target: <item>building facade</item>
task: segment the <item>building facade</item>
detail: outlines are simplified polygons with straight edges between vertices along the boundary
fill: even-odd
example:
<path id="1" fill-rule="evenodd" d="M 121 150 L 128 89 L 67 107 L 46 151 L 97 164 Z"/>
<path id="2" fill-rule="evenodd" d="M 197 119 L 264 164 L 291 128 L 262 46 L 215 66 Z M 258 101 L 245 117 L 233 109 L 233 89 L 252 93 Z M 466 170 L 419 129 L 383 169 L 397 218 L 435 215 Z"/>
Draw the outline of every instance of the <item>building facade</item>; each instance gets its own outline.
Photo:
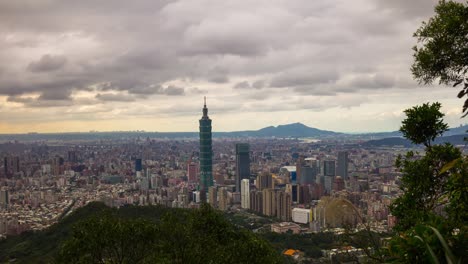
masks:
<path id="1" fill-rule="evenodd" d="M 198 171 L 197 164 L 193 163 L 194 162 L 189 162 L 187 165 L 187 171 L 188 181 L 191 182 L 197 182 L 197 175 Z"/>
<path id="2" fill-rule="evenodd" d="M 212 120 L 208 116 L 208 110 L 206 106 L 206 97 L 205 102 L 203 110 L 203 115 L 199 122 L 200 149 L 200 179 L 199 188 L 202 192 L 206 192 L 209 187 L 213 186 L 212 161 L 213 152 L 212 151 Z"/>
<path id="3" fill-rule="evenodd" d="M 250 177 L 250 159 L 249 155 L 250 149 L 249 144 L 245 143 L 239 143 L 235 145 L 236 151 L 236 191 L 239 192 L 240 190 L 241 181 L 244 179 L 249 179 Z"/>
<path id="4" fill-rule="evenodd" d="M 335 164 L 335 160 L 325 160 L 323 165 L 324 171 L 324 176 L 330 176 L 334 177 L 336 175 Z"/>
<path id="5" fill-rule="evenodd" d="M 245 209 L 250 209 L 250 184 L 249 179 L 243 179 L 241 182 L 241 207 Z"/>
<path id="6" fill-rule="evenodd" d="M 340 176 L 346 181 L 348 180 L 348 161 L 349 163 L 348 156 L 348 152 L 344 151 L 342 151 L 338 153 L 337 168 L 337 175 Z"/>

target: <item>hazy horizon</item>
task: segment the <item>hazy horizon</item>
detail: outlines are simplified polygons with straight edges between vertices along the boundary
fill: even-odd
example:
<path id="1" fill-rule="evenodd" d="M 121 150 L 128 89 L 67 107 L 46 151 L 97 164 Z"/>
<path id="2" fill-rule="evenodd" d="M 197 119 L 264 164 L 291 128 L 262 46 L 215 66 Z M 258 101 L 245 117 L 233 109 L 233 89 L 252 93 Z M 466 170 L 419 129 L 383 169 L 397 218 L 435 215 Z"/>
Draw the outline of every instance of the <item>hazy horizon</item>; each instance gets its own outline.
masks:
<path id="1" fill-rule="evenodd" d="M 105 130 L 101 131 L 97 130 L 89 130 L 87 131 L 57 131 L 45 132 L 31 131 L 20 133 L 0 133 L 0 135 L 4 135 L 11 134 L 11 135 L 18 134 L 18 135 L 23 134 L 35 134 L 33 133 L 43 134 L 80 133 L 118 133 L 122 132 L 135 133 L 191 133 L 200 133 L 196 130 L 188 131 L 168 131 L 146 130 L 109 130 L 105 131 Z M 399 131 L 399 127 L 393 130 L 381 131 L 359 131 L 355 132 L 339 131 L 330 130 L 312 126 L 306 124 L 300 123 L 307 126 L 311 128 L 315 128 L 321 130 L 347 134 L 352 135 L 364 134 L 369 133 L 384 133 Z M 226 133 L 235 132 L 252 131 L 256 131 L 267 127 L 262 127 L 257 129 L 244 129 L 229 131 L 225 131 L 213 130 L 214 133 Z M 456 126 L 450 126 L 450 130 L 451 129 L 467 125 L 462 123 Z M 294 123 L 283 124 L 272 126 L 274 127 L 294 124 L 299 122 L 292 122 Z"/>

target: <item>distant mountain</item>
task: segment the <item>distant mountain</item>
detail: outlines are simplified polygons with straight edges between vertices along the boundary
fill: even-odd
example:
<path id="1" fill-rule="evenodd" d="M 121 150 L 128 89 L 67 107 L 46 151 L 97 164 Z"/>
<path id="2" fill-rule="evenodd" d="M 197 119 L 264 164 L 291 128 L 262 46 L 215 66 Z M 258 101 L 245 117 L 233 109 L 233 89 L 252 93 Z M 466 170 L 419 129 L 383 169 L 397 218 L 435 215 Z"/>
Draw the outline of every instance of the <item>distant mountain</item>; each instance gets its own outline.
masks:
<path id="1" fill-rule="evenodd" d="M 408 148 L 418 146 L 413 144 L 408 140 L 404 138 L 400 137 L 389 137 L 391 138 L 386 138 L 375 140 L 371 140 L 366 142 L 361 145 L 369 147 L 374 147 L 391 146 L 389 147 L 400 146 L 406 147 Z M 468 134 L 463 134 L 461 135 L 455 135 L 440 137 L 435 140 L 436 145 L 437 144 L 450 143 L 454 145 L 464 145 L 468 142 L 465 142 L 463 138 L 468 137 Z"/>
<path id="2" fill-rule="evenodd" d="M 450 136 L 455 135 L 466 134 L 468 130 L 468 125 L 462 125 L 464 126 L 454 127 L 456 128 L 451 128 L 449 131 L 445 132 L 443 136 Z"/>
<path id="3" fill-rule="evenodd" d="M 393 131 L 391 132 L 383 132 L 371 133 L 367 133 L 359 134 L 358 136 L 366 137 L 381 138 L 399 137 L 401 137 L 403 136 L 401 132 L 399 131 Z"/>
<path id="4" fill-rule="evenodd" d="M 18 134 L 0 134 L 0 142 L 19 140 L 17 141 L 41 141 L 45 140 L 52 141 L 56 140 L 63 141 L 83 140 L 85 141 L 134 139 L 138 138 L 142 139 L 151 138 L 198 138 L 198 132 L 155 132 L 133 131 L 117 131 L 113 132 L 91 132 L 59 133 L 40 133 Z M 341 137 L 345 137 L 349 139 L 357 138 L 361 139 L 381 139 L 393 137 L 402 137 L 401 132 L 397 131 L 389 132 L 354 134 L 349 134 L 336 132 L 309 127 L 301 123 L 294 123 L 290 124 L 276 126 L 269 126 L 258 130 L 227 132 L 214 132 L 212 137 L 223 137 L 227 138 L 246 137 L 276 137 L 281 138 L 288 137 L 297 138 L 311 137 L 318 138 Z M 452 128 L 443 135 L 448 136 L 465 134 L 468 129 L 468 125 Z"/>
<path id="5" fill-rule="evenodd" d="M 315 128 L 309 127 L 301 123 L 291 123 L 293 124 L 281 125 L 276 127 L 272 126 L 266 127 L 256 131 L 252 131 L 252 136 L 263 137 L 317 137 L 332 136 L 341 135 L 342 133 L 333 132 L 333 131 L 322 130 Z"/>
<path id="6" fill-rule="evenodd" d="M 361 134 L 358 136 L 370 136 L 376 138 L 382 138 L 399 137 L 403 137 L 402 133 L 399 131 L 394 131 L 390 132 L 386 132 L 370 133 Z M 456 128 L 451 128 L 443 134 L 444 137 L 456 135 L 459 135 L 466 134 L 468 130 L 468 125 L 462 125 L 464 126 L 454 127 Z"/>
<path id="7" fill-rule="evenodd" d="M 198 132 L 132 132 L 119 131 L 115 132 L 64 133 L 53 133 L 15 134 L 0 134 L 0 141 L 11 141 L 15 140 L 24 141 L 57 140 L 69 141 L 74 140 L 99 140 L 110 139 L 114 140 L 134 138 L 138 138 L 142 139 L 149 138 L 198 138 Z M 212 137 L 320 137 L 326 137 L 344 135 L 346 134 L 309 127 L 301 123 L 292 123 L 294 124 L 280 125 L 276 127 L 272 126 L 266 127 L 259 130 L 227 132 L 214 132 Z"/>

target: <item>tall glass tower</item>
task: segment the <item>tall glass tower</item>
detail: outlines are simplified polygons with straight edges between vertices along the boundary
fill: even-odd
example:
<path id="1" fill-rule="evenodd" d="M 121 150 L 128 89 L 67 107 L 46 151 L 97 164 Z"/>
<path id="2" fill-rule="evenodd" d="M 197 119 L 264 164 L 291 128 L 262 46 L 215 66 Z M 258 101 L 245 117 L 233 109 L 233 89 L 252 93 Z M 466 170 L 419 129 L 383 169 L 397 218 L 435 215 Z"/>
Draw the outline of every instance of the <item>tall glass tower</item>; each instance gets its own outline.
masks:
<path id="1" fill-rule="evenodd" d="M 249 144 L 245 143 L 238 143 L 235 145 L 236 149 L 236 192 L 241 192 L 241 183 L 243 179 L 249 179 L 250 177 L 250 167 L 249 148 Z"/>
<path id="2" fill-rule="evenodd" d="M 203 115 L 201 119 L 199 120 L 200 150 L 200 191 L 207 192 L 209 187 L 213 186 L 212 163 L 212 158 L 213 154 L 212 149 L 212 131 L 211 120 L 208 116 L 208 110 L 206 106 L 206 96 L 204 102 Z"/>

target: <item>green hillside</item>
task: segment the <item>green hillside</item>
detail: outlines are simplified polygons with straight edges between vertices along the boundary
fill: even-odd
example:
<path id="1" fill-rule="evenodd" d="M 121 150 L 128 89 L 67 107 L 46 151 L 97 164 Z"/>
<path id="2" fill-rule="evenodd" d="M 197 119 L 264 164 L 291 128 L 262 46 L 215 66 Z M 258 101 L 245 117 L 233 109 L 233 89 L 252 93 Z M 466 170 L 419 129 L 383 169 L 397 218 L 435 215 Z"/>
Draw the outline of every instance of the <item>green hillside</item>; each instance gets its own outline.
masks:
<path id="1" fill-rule="evenodd" d="M 15 263 L 96 263 L 104 259 L 106 263 L 281 263 L 285 260 L 268 242 L 249 231 L 231 224 L 223 215 L 207 206 L 203 206 L 198 210 L 194 210 L 167 208 L 156 206 L 148 206 L 142 207 L 128 206 L 117 209 L 108 207 L 101 203 L 93 202 L 67 216 L 60 222 L 43 231 L 24 233 L 18 236 L 10 237 L 0 242 L 0 263 L 15 260 Z"/>

